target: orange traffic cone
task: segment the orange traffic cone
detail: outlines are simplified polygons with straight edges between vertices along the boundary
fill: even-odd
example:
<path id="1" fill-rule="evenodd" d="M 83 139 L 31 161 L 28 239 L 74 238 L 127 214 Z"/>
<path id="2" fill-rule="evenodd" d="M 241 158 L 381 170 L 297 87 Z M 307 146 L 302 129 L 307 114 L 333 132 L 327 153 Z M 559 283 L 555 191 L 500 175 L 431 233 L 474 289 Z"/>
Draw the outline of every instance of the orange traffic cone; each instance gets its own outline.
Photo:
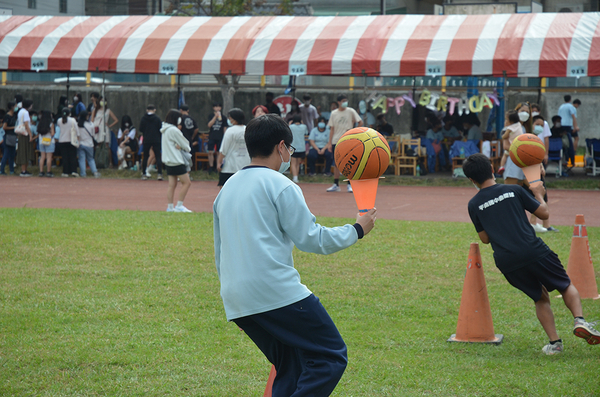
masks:
<path id="1" fill-rule="evenodd" d="M 591 256 L 587 232 L 583 215 L 579 214 L 576 217 L 567 269 L 567 272 L 573 284 L 578 289 L 581 299 L 600 299 Z"/>
<path id="2" fill-rule="evenodd" d="M 374 208 L 378 186 L 379 178 L 370 178 L 372 179 L 350 180 L 349 181 L 352 187 L 353 192 L 358 209 L 361 216 L 365 213 Z"/>
<path id="3" fill-rule="evenodd" d="M 270 372 L 265 391 L 263 397 L 271 397 L 272 395 L 272 388 L 274 380 L 276 375 L 276 371 L 274 366 L 272 366 Z"/>
<path id="4" fill-rule="evenodd" d="M 479 246 L 477 243 L 471 243 L 470 248 L 467 267 L 458 319 L 457 332 L 448 339 L 448 342 L 471 342 L 497 344 L 502 343 L 503 335 L 494 333 L 494 330 L 490 308 Z"/>
<path id="5" fill-rule="evenodd" d="M 540 164 L 530 166 L 524 167 L 523 166 L 522 170 L 530 186 L 535 186 L 542 183 L 541 178 L 541 168 Z"/>

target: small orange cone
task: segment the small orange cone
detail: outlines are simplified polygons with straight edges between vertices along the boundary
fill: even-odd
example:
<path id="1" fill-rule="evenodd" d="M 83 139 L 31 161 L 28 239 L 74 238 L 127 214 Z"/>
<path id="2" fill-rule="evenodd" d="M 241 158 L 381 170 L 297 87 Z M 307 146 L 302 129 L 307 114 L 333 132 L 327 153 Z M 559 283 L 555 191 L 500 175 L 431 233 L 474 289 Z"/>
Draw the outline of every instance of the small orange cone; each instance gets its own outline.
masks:
<path id="1" fill-rule="evenodd" d="M 379 178 L 369 178 L 371 179 L 349 180 L 352 187 L 353 192 L 358 209 L 361 216 L 365 213 L 374 208 L 375 204 Z"/>
<path id="2" fill-rule="evenodd" d="M 494 333 L 494 330 L 490 308 L 479 246 L 477 243 L 471 243 L 470 248 L 460 307 L 456 334 L 451 335 L 447 342 L 462 342 L 498 344 L 502 343 L 503 335 Z"/>
<path id="3" fill-rule="evenodd" d="M 576 217 L 567 269 L 567 272 L 573 284 L 578 289 L 581 299 L 600 299 L 590 252 L 587 230 L 585 224 L 584 216 L 579 213 Z"/>
<path id="4" fill-rule="evenodd" d="M 523 167 L 522 170 L 530 186 L 535 186 L 542 183 L 541 178 L 541 171 L 540 164 L 535 164 L 537 165 L 526 166 L 528 167 Z"/>
<path id="5" fill-rule="evenodd" d="M 274 366 L 272 366 L 270 372 L 265 391 L 263 397 L 271 397 L 272 395 L 272 388 L 274 380 L 276 375 L 276 371 Z"/>

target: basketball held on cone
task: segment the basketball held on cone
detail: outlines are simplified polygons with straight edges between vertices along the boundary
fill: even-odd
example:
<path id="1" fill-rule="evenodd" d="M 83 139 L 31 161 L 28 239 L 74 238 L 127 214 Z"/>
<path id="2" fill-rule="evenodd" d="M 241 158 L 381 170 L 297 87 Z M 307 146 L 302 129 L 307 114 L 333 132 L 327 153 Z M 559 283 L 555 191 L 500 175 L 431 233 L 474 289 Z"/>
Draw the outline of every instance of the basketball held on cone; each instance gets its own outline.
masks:
<path id="1" fill-rule="evenodd" d="M 337 143 L 335 149 L 335 162 L 342 175 L 351 180 L 357 180 L 379 178 L 388 168 L 391 155 L 390 147 L 386 139 L 378 132 L 370 128 L 364 127 L 358 127 L 345 132 Z"/>
<path id="2" fill-rule="evenodd" d="M 546 149 L 544 144 L 540 138 L 533 134 L 523 134 L 516 137 L 511 144 L 509 153 L 514 164 L 521 168 L 541 164 L 546 154 Z"/>

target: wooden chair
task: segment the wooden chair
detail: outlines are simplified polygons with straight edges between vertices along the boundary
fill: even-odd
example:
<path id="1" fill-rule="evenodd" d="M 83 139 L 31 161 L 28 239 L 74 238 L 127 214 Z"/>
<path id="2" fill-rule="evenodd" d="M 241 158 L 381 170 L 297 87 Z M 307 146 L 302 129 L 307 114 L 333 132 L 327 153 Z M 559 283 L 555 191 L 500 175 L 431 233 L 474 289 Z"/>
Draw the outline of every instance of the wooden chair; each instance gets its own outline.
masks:
<path id="1" fill-rule="evenodd" d="M 399 136 L 389 136 L 391 137 L 386 137 L 386 139 L 390 147 L 390 166 L 394 167 L 394 171 L 395 175 L 398 175 L 396 169 L 396 158 L 400 155 L 400 151 L 401 139 Z"/>
<path id="2" fill-rule="evenodd" d="M 395 159 L 395 175 L 401 175 L 403 170 L 411 171 L 412 169 L 412 173 L 415 177 L 417 173 L 417 167 L 420 155 L 420 148 L 421 138 L 415 138 L 413 139 L 404 139 L 400 141 L 400 153 Z M 406 156 L 406 148 L 414 148 L 416 156 Z"/>
<path id="3" fill-rule="evenodd" d="M 202 164 L 202 169 L 209 169 L 209 162 L 208 153 L 205 149 L 208 141 L 208 133 L 201 133 L 199 140 L 200 150 L 194 154 L 194 169 L 197 170 L 199 169 L 199 164 Z"/>

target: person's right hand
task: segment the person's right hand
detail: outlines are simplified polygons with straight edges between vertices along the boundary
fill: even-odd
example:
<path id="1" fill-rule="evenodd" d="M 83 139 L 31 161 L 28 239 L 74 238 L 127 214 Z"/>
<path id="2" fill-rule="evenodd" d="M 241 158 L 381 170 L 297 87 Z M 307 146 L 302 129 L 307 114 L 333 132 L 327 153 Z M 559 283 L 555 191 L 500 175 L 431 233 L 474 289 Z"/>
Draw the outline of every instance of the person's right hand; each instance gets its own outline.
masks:
<path id="1" fill-rule="evenodd" d="M 364 234 L 365 236 L 373 229 L 377 215 L 376 217 L 377 212 L 376 208 L 373 208 L 366 213 L 361 216 L 358 213 L 356 223 L 358 223 L 363 229 Z"/>
<path id="2" fill-rule="evenodd" d="M 528 187 L 530 188 L 530 189 L 533 193 L 536 199 L 542 203 L 543 203 L 543 198 L 546 190 L 545 189 L 543 183 L 538 183 L 537 185 Z"/>

